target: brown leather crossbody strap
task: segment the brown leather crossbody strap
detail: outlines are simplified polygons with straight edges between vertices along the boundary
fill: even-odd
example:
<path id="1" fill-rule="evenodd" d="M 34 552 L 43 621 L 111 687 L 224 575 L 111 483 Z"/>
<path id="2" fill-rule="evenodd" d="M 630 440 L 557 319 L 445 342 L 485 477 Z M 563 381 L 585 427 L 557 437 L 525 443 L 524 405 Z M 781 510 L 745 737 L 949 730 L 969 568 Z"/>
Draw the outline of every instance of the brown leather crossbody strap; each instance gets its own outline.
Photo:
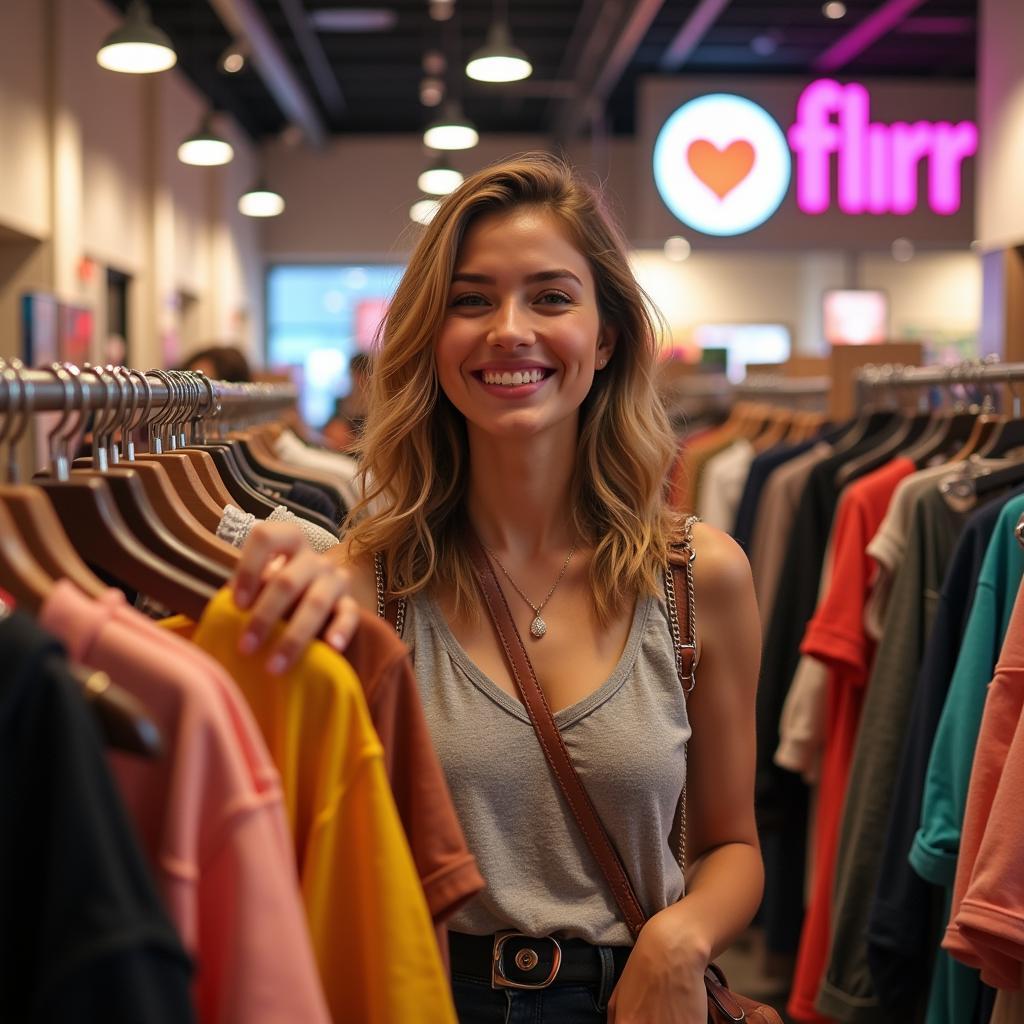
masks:
<path id="1" fill-rule="evenodd" d="M 543 691 L 540 686 L 494 570 L 478 538 L 474 534 L 469 537 L 469 552 L 475 567 L 485 603 L 490 614 L 518 692 L 531 720 L 548 763 L 603 874 L 634 938 L 638 935 L 646 919 L 620 859 L 572 763 Z"/>

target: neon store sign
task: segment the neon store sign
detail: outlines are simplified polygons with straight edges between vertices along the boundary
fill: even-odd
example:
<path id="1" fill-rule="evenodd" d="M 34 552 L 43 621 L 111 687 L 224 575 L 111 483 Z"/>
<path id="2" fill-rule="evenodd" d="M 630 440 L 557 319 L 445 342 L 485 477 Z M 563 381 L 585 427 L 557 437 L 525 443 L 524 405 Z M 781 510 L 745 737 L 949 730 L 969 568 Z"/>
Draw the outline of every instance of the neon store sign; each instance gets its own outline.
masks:
<path id="1" fill-rule="evenodd" d="M 804 214 L 823 214 L 834 204 L 845 215 L 911 214 L 920 206 L 919 167 L 925 164 L 927 181 L 924 198 L 933 213 L 947 217 L 962 207 L 962 163 L 977 152 L 977 128 L 973 122 L 871 122 L 869 91 L 861 84 L 822 79 L 808 85 L 797 100 L 795 121 L 786 133 L 766 110 L 745 97 L 723 93 L 704 95 L 684 104 L 665 121 L 654 146 L 654 177 L 660 196 L 677 219 L 708 235 L 736 235 L 752 230 L 773 216 L 795 179 L 796 204 Z"/>

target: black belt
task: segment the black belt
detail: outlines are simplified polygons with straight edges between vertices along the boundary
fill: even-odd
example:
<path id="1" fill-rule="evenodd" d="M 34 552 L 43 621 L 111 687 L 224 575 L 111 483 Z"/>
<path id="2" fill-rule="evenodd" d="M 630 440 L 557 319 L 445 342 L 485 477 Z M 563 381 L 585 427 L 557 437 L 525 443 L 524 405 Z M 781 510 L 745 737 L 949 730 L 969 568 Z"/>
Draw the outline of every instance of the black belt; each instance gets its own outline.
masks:
<path id="1" fill-rule="evenodd" d="M 489 981 L 494 988 L 542 989 L 554 984 L 600 984 L 607 964 L 614 966 L 615 981 L 621 976 L 632 947 L 600 947 L 578 939 L 533 938 L 511 930 L 493 935 L 475 936 L 454 932 L 449 933 L 450 956 L 452 973 Z"/>

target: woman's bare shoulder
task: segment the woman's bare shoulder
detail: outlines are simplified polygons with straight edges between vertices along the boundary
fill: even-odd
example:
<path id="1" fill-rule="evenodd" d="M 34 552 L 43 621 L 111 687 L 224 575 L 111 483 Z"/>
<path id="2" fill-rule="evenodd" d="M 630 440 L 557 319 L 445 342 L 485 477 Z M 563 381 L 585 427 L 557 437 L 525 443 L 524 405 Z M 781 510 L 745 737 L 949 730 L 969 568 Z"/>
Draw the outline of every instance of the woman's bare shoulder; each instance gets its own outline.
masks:
<path id="1" fill-rule="evenodd" d="M 693 548 L 696 555 L 694 563 L 694 584 L 702 598 L 714 603 L 735 601 L 752 588 L 751 572 L 748 559 L 742 548 L 724 531 L 703 523 L 696 523 L 693 529 Z"/>

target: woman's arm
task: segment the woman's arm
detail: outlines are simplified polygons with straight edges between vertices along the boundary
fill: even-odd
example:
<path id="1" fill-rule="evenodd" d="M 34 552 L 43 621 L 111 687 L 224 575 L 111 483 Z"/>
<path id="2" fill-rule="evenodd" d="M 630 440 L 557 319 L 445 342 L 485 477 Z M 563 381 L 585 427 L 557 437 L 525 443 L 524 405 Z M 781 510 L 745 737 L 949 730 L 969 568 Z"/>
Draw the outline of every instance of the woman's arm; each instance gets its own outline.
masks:
<path id="1" fill-rule="evenodd" d="M 687 893 L 682 900 L 651 918 L 640 936 L 610 1006 L 609 1020 L 617 1023 L 674 1021 L 683 1024 L 706 1024 L 702 974 L 708 962 L 727 948 L 752 920 L 762 895 L 763 873 L 754 812 L 755 734 L 755 695 L 760 662 L 760 625 L 749 566 L 743 551 L 724 533 L 700 524 L 694 530 L 694 579 L 700 659 L 696 685 L 686 702 L 693 735 L 688 745 L 687 786 Z"/>

